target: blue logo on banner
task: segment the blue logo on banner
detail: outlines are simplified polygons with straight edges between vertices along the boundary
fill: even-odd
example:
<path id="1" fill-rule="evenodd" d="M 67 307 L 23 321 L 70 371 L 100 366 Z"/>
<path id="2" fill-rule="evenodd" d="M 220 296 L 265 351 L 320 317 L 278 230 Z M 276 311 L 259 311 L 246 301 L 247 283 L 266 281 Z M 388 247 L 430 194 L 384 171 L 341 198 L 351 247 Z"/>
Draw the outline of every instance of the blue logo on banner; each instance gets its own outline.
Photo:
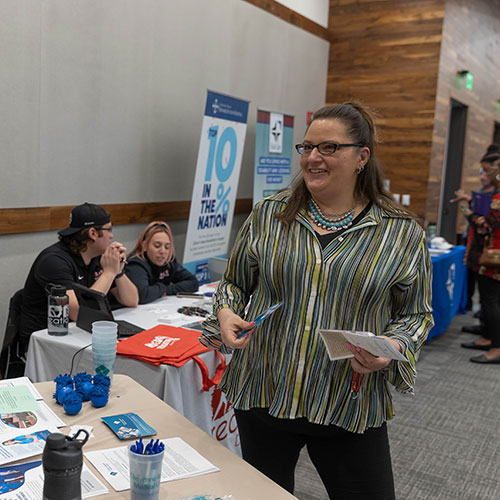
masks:
<path id="1" fill-rule="evenodd" d="M 207 96 L 205 112 L 205 115 L 246 124 L 249 104 L 247 101 L 244 101 L 227 96 L 208 91 Z"/>
<path id="2" fill-rule="evenodd" d="M 208 261 L 203 262 L 199 263 L 196 266 L 196 270 L 195 275 L 199 283 L 206 283 L 208 280 Z"/>

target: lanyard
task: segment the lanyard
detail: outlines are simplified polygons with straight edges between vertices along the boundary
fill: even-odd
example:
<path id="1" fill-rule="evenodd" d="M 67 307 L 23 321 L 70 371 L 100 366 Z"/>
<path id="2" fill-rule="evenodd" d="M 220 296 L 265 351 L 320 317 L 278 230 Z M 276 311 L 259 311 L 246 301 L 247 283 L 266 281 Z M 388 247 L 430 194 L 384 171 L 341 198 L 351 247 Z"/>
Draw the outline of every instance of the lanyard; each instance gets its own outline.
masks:
<path id="1" fill-rule="evenodd" d="M 353 399 L 357 399 L 359 394 L 360 384 L 361 384 L 362 374 L 355 371 L 353 371 L 353 374 L 351 388 L 351 398 Z"/>

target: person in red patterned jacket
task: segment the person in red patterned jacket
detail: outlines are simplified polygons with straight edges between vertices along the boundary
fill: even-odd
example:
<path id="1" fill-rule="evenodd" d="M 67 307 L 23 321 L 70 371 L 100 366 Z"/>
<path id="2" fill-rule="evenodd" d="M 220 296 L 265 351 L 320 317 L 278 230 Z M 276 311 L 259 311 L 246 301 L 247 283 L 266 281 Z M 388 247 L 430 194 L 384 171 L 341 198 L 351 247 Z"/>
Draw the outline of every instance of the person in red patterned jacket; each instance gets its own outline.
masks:
<path id="1" fill-rule="evenodd" d="M 477 349 L 484 350 L 485 353 L 471 358 L 471 362 L 487 364 L 500 364 L 500 267 L 480 265 L 479 270 L 478 282 L 484 325 L 484 334 L 473 343 Z M 490 209 L 486 216 L 480 216 L 467 208 L 463 211 L 471 224 L 487 233 L 488 247 L 500 250 L 500 153 L 496 153 L 496 157 L 487 169 L 487 173 L 495 188 L 492 194 Z M 465 343 L 464 347 L 471 347 L 470 343 Z"/>
<path id="2" fill-rule="evenodd" d="M 486 231 L 476 225 L 468 224 L 465 236 L 466 240 L 466 250 L 464 262 L 467 267 L 467 283 L 468 287 L 467 296 L 468 297 L 466 309 L 472 310 L 472 298 L 474 294 L 479 270 L 479 258 L 482 252 Z M 480 160 L 480 165 L 479 178 L 481 185 L 478 193 L 491 193 L 495 188 L 486 172 L 487 168 L 493 160 L 497 159 L 500 152 L 500 146 L 493 144 L 488 147 L 487 151 Z M 452 203 L 464 201 L 468 203 L 468 207 L 473 209 L 472 202 L 472 195 L 459 188 L 455 193 L 455 197 L 449 201 Z M 471 326 L 463 326 L 462 331 L 481 334 L 483 327 L 482 325 L 475 325 Z"/>

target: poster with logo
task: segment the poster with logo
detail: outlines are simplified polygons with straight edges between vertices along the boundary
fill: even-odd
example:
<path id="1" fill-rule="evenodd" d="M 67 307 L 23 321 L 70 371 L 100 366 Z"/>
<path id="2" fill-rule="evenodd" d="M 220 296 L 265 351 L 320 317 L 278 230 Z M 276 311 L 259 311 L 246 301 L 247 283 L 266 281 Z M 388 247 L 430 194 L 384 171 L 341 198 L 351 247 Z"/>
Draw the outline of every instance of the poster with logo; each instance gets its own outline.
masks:
<path id="1" fill-rule="evenodd" d="M 291 180 L 293 145 L 293 136 L 294 116 L 261 110 L 257 110 L 255 160 L 253 200 L 254 204 L 288 186 Z"/>
<path id="2" fill-rule="evenodd" d="M 213 257 L 226 257 L 233 216 L 245 137 L 249 102 L 232 97 L 208 91 L 199 148 L 183 261 L 183 265 L 196 276 L 200 283 L 208 282 L 208 258 Z"/>

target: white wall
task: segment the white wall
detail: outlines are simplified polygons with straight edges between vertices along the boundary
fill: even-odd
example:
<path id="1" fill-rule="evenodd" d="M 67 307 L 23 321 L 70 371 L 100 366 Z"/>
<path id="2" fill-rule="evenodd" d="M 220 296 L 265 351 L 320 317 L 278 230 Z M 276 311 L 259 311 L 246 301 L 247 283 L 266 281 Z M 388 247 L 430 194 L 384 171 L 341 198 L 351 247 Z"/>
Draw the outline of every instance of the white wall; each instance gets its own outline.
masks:
<path id="1" fill-rule="evenodd" d="M 328 27 L 329 11 L 329 0 L 276 0 L 276 1 L 297 12 L 307 18 L 326 28 Z"/>
<path id="2" fill-rule="evenodd" d="M 252 197 L 256 107 L 292 113 L 296 117 L 295 138 L 298 143 L 304 133 L 306 112 L 324 105 L 328 62 L 328 43 L 242 0 L 184 0 L 180 2 L 153 0 L 1 0 L 0 7 L 2 26 L 0 33 L 0 78 L 0 208 L 75 204 L 84 202 L 109 203 L 187 200 L 191 197 L 206 92 L 207 88 L 251 100 L 248 130 L 237 197 Z M 41 249 L 56 240 L 56 234 L 0 235 L 0 337 L 3 333 L 9 297 L 22 286 L 33 259 Z M 142 226 L 118 226 L 115 237 L 131 246 Z M 173 224 L 179 256 L 183 250 L 186 225 L 185 221 Z"/>

